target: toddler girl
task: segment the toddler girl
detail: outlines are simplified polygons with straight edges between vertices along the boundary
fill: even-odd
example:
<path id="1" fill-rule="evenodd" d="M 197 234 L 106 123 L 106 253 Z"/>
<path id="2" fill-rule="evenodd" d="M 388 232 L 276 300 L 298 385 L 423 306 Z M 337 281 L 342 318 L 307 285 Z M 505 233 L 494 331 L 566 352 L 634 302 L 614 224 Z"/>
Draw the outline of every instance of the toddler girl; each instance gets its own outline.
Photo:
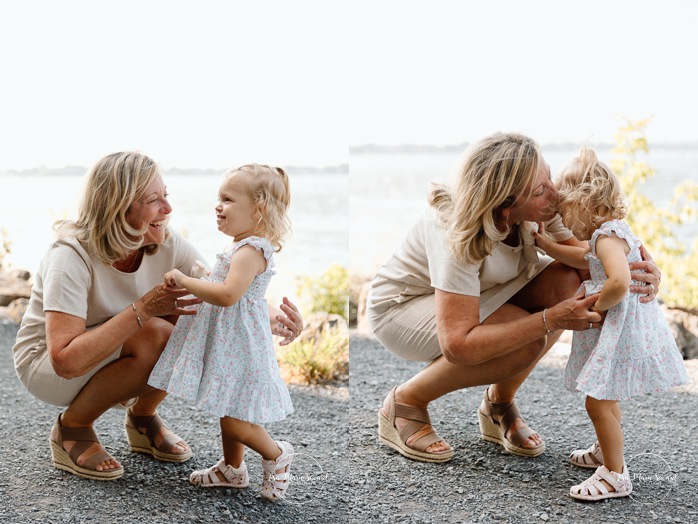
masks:
<path id="1" fill-rule="evenodd" d="M 639 302 L 640 295 L 628 292 L 629 286 L 642 284 L 631 280 L 629 263 L 641 260 L 640 249 L 641 243 L 622 220 L 627 212 L 619 182 L 609 167 L 599 161 L 592 150 L 586 148 L 562 172 L 556 184 L 559 192 L 559 210 L 564 224 L 580 240 L 589 240 L 589 249 L 571 248 L 560 245 L 540 234 L 535 234 L 536 242 L 551 256 L 571 266 L 590 271 L 591 279 L 582 283 L 586 295 L 600 293 L 593 309 L 606 316 L 600 328 L 574 332 L 571 352 L 565 373 L 565 388 L 586 394 L 586 409 L 595 429 L 597 440 L 590 449 L 574 451 L 569 459 L 577 466 L 597 469 L 590 478 L 570 489 L 570 496 L 577 499 L 594 500 L 628 496 L 633 489 L 623 455 L 623 439 L 619 401 L 643 394 L 663 391 L 688 382 L 683 362 L 672 335 L 656 300 L 643 304 Z"/>
<path id="2" fill-rule="evenodd" d="M 165 349 L 149 378 L 150 385 L 196 403 L 202 410 L 220 417 L 224 458 L 209 469 L 191 473 L 190 482 L 201 487 L 247 487 L 249 483 L 247 470 L 243 458 L 245 445 L 262 456 L 263 477 L 261 496 L 272 501 L 283 496 L 290 482 L 290 465 L 293 459 L 293 448 L 287 441 L 274 441 L 260 424 L 282 420 L 294 410 L 288 390 L 281 378 L 272 342 L 265 293 L 274 271 L 273 251 L 281 249 L 281 242 L 290 229 L 287 213 L 290 197 L 288 176 L 282 169 L 252 164 L 227 171 L 220 187 L 216 212 L 218 229 L 235 240 L 228 250 L 219 255 L 209 278 L 200 280 L 173 269 L 164 276 L 167 286 L 186 289 L 204 301 L 195 316 L 181 316 Z"/>

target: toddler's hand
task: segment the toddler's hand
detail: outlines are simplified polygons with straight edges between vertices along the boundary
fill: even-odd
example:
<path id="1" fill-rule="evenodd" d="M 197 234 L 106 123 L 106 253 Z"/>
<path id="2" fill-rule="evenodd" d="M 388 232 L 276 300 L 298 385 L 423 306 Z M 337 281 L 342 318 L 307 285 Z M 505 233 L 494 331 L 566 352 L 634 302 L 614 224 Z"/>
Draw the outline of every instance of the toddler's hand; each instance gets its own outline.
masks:
<path id="1" fill-rule="evenodd" d="M 176 288 L 183 287 L 181 283 L 184 276 L 182 272 L 176 269 L 167 272 L 164 278 L 165 285 L 170 288 Z"/>

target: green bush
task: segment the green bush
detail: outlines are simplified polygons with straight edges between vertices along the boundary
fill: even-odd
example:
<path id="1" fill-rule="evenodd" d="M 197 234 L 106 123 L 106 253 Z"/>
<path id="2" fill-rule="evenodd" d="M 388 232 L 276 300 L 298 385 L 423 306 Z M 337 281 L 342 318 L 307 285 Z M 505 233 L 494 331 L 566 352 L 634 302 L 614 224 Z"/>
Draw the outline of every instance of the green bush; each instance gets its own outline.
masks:
<path id="1" fill-rule="evenodd" d="M 349 340 L 345 332 L 334 327 L 316 340 L 299 340 L 292 344 L 277 349 L 277 358 L 287 381 L 300 381 L 311 384 L 345 379 L 348 372 Z"/>
<path id="2" fill-rule="evenodd" d="M 674 189 L 674 196 L 669 209 L 656 207 L 641 189 L 647 179 L 655 175 L 655 170 L 643 159 L 650 153 L 645 131 L 650 119 L 635 121 L 627 121 L 616 134 L 616 145 L 612 151 L 612 168 L 619 178 L 626 196 L 629 209 L 627 221 L 633 231 L 644 244 L 662 272 L 661 298 L 668 306 L 692 309 L 698 308 L 698 240 L 691 246 L 685 246 L 677 238 L 674 231 L 675 226 L 695 222 L 698 212 L 698 184 L 690 182 L 682 183 Z"/>
<path id="3" fill-rule="evenodd" d="M 304 315 L 315 313 L 323 313 L 338 314 L 348 320 L 349 314 L 348 294 L 349 286 L 349 273 L 346 268 L 338 264 L 333 264 L 324 273 L 317 277 L 311 277 L 307 276 L 298 278 L 299 282 L 297 290 L 298 295 L 301 299 L 301 305 Z"/>

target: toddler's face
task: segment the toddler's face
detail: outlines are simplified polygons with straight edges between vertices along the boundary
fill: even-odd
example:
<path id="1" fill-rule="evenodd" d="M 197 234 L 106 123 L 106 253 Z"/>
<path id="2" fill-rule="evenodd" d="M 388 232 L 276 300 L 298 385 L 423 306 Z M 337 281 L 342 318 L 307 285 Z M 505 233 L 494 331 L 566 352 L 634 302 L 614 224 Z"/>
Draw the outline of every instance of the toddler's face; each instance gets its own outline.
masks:
<path id="1" fill-rule="evenodd" d="M 222 232 L 238 241 L 253 235 L 260 219 L 260 215 L 247 189 L 243 175 L 236 173 L 222 183 L 219 192 L 219 202 L 215 209 L 218 229 Z"/>

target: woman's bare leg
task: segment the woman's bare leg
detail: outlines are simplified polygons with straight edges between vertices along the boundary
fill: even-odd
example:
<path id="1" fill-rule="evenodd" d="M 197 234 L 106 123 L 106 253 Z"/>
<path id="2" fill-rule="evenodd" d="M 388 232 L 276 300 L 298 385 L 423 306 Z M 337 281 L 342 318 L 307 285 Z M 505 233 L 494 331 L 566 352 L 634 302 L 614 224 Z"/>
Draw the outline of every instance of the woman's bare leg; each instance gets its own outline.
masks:
<path id="1" fill-rule="evenodd" d="M 173 328 L 172 324 L 158 318 L 153 318 L 146 325 L 122 346 L 121 357 L 98 371 L 83 388 L 63 414 L 61 420 L 62 425 L 68 427 L 91 427 L 95 420 L 115 404 L 139 396 L 139 400 L 132 408 L 132 412 L 137 415 L 151 415 L 167 394 L 147 385 L 147 381 L 153 368 L 165 346 Z M 82 464 L 90 457 L 102 449 L 100 443 L 93 443 L 77 460 L 78 465 Z M 97 467 L 97 470 L 113 469 L 119 466 L 118 460 L 112 459 Z M 73 441 L 64 441 L 64 447 L 68 453 L 76 443 Z M 173 452 L 183 451 L 174 446 Z"/>
<path id="2" fill-rule="evenodd" d="M 560 336 L 562 332 L 557 332 L 533 342 L 505 356 L 474 366 L 452 364 L 442 357 L 436 359 L 422 371 L 397 388 L 395 396 L 397 402 L 410 406 L 426 408 L 430 402 L 448 393 L 468 387 L 493 384 L 489 391 L 491 402 L 512 402 L 519 387 L 524 382 L 540 359 Z M 484 324 L 509 322 L 556 304 L 574 295 L 580 284 L 578 272 L 554 261 L 507 304 L 496 311 L 485 320 Z M 436 452 L 451 449 L 447 442 L 441 441 L 428 447 L 427 452 Z M 431 431 L 431 425 L 426 425 L 406 441 L 407 445 Z M 537 434 L 522 442 L 522 447 L 534 448 L 542 441 Z M 520 417 L 510 426 L 510 434 L 526 425 Z M 397 417 L 396 425 L 399 430 L 408 422 Z M 387 398 L 382 411 L 387 414 Z"/>

